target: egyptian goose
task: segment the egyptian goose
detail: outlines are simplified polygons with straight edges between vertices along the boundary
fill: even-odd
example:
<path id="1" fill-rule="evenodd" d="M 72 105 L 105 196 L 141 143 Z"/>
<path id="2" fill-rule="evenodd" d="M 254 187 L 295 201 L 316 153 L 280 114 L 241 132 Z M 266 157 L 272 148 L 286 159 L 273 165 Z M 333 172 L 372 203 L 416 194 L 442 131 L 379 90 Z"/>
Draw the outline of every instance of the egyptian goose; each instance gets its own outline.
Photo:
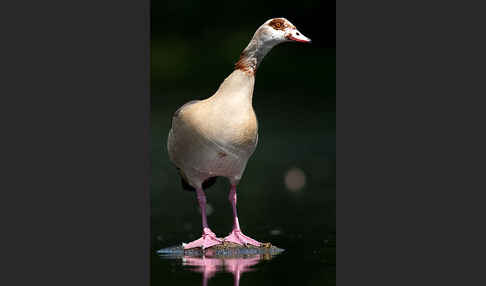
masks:
<path id="1" fill-rule="evenodd" d="M 275 46 L 280 43 L 292 41 L 301 42 L 311 42 L 311 40 L 303 35 L 286 18 L 275 18 L 267 21 L 257 29 L 249 44 L 242 52 L 233 72 L 223 81 L 216 93 L 207 99 L 192 101 L 185 104 L 176 111 L 172 120 L 172 127 L 169 133 L 167 146 L 170 159 L 178 169 L 185 189 L 195 190 L 201 211 L 203 233 L 201 238 L 183 245 L 185 249 L 200 247 L 204 249 L 222 243 L 223 239 L 218 238 L 209 228 L 206 216 L 206 198 L 204 190 L 214 183 L 215 177 L 225 177 L 229 179 L 231 186 L 229 198 L 233 211 L 233 231 L 223 240 L 243 245 L 250 244 L 256 246 L 261 246 L 259 242 L 243 234 L 239 225 L 236 206 L 237 197 L 236 192 L 236 187 L 242 176 L 248 160 L 256 148 L 258 139 L 257 127 L 257 120 L 252 105 L 252 98 L 255 80 L 255 72 L 266 54 Z"/>

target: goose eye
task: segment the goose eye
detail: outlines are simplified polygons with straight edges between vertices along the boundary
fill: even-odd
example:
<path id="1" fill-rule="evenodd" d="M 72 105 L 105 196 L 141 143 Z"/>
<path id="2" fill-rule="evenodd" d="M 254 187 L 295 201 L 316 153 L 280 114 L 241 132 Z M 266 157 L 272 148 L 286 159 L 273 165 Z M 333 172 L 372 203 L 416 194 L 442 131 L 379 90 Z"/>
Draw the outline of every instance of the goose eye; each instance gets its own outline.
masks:
<path id="1" fill-rule="evenodd" d="M 275 19 L 273 20 L 269 23 L 269 27 L 270 26 L 274 29 L 279 30 L 283 30 L 286 25 L 282 22 L 283 21 L 279 19 Z"/>

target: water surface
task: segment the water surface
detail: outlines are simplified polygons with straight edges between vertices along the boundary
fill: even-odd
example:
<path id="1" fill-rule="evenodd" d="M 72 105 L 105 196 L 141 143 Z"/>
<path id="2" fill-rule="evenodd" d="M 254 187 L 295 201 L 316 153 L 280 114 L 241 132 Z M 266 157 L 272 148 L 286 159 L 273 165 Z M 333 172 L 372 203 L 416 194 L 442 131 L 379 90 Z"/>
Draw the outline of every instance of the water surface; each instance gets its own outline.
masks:
<path id="1" fill-rule="evenodd" d="M 301 243 L 296 245 L 293 249 L 274 254 L 232 255 L 215 257 L 211 255 L 201 255 L 195 256 L 179 254 L 174 255 L 154 253 L 152 257 L 152 285 L 263 285 L 268 283 L 272 285 L 335 285 L 335 240 L 324 240 L 319 246 L 318 242 L 314 244 L 315 248 L 305 244 L 303 237 L 293 240 Z"/>

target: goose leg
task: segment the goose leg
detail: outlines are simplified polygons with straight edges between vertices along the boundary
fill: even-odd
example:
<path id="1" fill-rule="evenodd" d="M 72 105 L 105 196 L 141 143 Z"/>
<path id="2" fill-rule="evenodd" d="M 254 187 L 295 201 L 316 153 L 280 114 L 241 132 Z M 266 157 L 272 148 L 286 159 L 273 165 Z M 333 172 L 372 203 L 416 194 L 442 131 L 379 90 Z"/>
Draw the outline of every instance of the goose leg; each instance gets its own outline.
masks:
<path id="1" fill-rule="evenodd" d="M 203 249 L 208 248 L 215 245 L 222 244 L 223 240 L 216 237 L 216 235 L 212 232 L 208 226 L 207 222 L 206 211 L 206 197 L 201 187 L 198 187 L 196 190 L 198 202 L 201 210 L 202 222 L 203 232 L 202 237 L 196 240 L 186 244 L 183 244 L 184 249 L 189 249 L 199 247 Z"/>
<path id="2" fill-rule="evenodd" d="M 229 199 L 232 206 L 234 223 L 232 232 L 227 236 L 223 239 L 226 241 L 235 243 L 241 245 L 246 245 L 248 244 L 256 246 L 260 246 L 260 242 L 257 241 L 247 236 L 242 233 L 239 225 L 239 221 L 237 215 L 236 203 L 237 201 L 236 189 L 236 185 L 232 183 L 231 189 L 229 195 Z"/>

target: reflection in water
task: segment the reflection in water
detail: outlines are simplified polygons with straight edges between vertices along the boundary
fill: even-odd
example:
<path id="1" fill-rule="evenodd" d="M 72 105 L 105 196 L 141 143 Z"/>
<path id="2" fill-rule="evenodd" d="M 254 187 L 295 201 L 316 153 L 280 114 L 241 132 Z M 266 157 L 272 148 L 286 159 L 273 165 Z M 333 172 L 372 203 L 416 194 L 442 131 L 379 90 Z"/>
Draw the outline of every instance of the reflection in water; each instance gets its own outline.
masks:
<path id="1" fill-rule="evenodd" d="M 191 268 L 192 271 L 199 272 L 203 274 L 202 281 L 202 286 L 206 286 L 209 279 L 213 277 L 216 272 L 220 271 L 223 265 L 223 260 L 215 258 L 209 258 L 201 257 L 203 258 L 185 256 L 182 260 L 182 266 L 195 266 L 195 268 Z"/>
<path id="2" fill-rule="evenodd" d="M 225 268 L 227 272 L 229 272 L 233 273 L 234 277 L 234 285 L 237 286 L 239 285 L 240 277 L 242 273 L 252 271 L 251 266 L 255 265 L 259 262 L 259 258 L 258 257 L 255 257 L 251 258 L 238 258 L 226 259 L 225 262 Z"/>
<path id="3" fill-rule="evenodd" d="M 207 285 L 209 279 L 213 277 L 216 272 L 221 271 L 231 272 L 234 276 L 234 285 L 239 286 L 240 277 L 242 273 L 248 272 L 254 270 L 249 267 L 256 265 L 260 262 L 260 257 L 256 256 L 254 257 L 240 258 L 229 258 L 225 259 L 219 258 L 193 257 L 185 256 L 182 261 L 184 266 L 192 266 L 195 268 L 188 268 L 193 271 L 202 273 L 202 285 L 205 286 Z"/>
<path id="4" fill-rule="evenodd" d="M 269 260 L 284 250 L 280 249 L 273 247 L 267 250 L 255 249 L 245 249 L 245 248 L 229 250 L 213 251 L 209 250 L 203 254 L 199 251 L 196 251 L 185 253 L 181 247 L 177 247 L 162 249 L 157 252 L 161 258 L 172 259 L 182 259 L 182 264 L 187 270 L 202 273 L 202 285 L 207 286 L 210 279 L 218 272 L 228 272 L 233 274 L 234 278 L 234 285 L 239 286 L 241 275 L 246 272 L 254 271 L 255 269 L 251 267 L 256 265 L 263 260 Z"/>

